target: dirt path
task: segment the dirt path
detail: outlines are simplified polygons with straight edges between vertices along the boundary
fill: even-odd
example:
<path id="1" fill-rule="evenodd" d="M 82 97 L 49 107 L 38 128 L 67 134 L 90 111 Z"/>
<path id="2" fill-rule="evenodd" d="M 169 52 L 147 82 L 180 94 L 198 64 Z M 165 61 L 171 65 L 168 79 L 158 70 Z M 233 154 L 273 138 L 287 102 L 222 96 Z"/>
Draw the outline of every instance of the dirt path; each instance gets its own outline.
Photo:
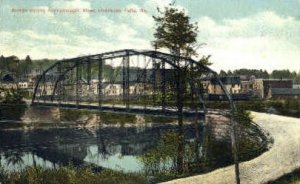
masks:
<path id="1" fill-rule="evenodd" d="M 274 138 L 274 143 L 271 149 L 260 156 L 254 159 L 240 164 L 241 182 L 243 184 L 251 184 L 264 183 L 278 178 L 286 173 L 292 172 L 295 169 L 300 167 L 300 119 L 262 113 L 252 112 L 253 120 L 261 127 L 271 134 L 269 135 Z M 169 184 L 197 184 L 201 183 L 206 184 L 223 184 L 227 183 L 230 184 L 235 183 L 234 166 L 227 166 L 229 167 L 222 168 L 206 174 L 185 178 L 175 180 L 167 182 Z"/>

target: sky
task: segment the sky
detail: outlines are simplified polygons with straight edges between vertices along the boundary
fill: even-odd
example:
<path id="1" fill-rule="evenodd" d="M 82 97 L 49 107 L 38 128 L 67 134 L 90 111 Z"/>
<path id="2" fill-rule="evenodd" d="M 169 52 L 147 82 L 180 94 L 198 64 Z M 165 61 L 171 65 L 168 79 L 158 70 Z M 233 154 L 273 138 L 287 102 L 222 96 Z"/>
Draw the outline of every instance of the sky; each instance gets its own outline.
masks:
<path id="1" fill-rule="evenodd" d="M 70 58 L 78 56 L 93 54 L 122 49 L 136 49 L 141 50 L 152 49 L 151 42 L 154 38 L 155 23 L 152 16 L 157 14 L 157 7 L 162 8 L 169 5 L 172 0 L 25 0 L 0 0 L 0 55 L 8 56 L 15 55 L 22 59 L 29 55 L 33 59 L 39 59 L 46 58 L 55 59 Z M 256 69 L 263 69 L 270 72 L 275 69 L 289 69 L 293 71 L 300 71 L 300 0 L 176 0 L 176 7 L 183 10 L 191 17 L 191 22 L 198 22 L 199 31 L 196 41 L 205 44 L 197 50 L 199 58 L 204 55 L 211 55 L 212 69 L 217 70 L 232 70 L 241 68 Z M 94 12 L 84 12 L 84 10 L 94 10 Z"/>

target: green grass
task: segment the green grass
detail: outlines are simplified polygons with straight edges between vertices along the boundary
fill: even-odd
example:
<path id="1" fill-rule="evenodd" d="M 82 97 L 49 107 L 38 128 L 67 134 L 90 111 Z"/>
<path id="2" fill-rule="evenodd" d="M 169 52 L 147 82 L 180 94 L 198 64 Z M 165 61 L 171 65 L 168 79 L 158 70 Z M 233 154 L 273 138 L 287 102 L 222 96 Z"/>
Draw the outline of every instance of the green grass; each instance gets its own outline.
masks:
<path id="1" fill-rule="evenodd" d="M 147 178 L 143 174 L 135 173 L 126 173 L 119 171 L 105 170 L 101 172 L 97 173 L 93 172 L 90 168 L 84 168 L 64 167 L 55 168 L 51 169 L 47 169 L 40 167 L 36 167 L 30 166 L 18 172 L 8 172 L 1 168 L 0 169 L 0 183 L 11 184 L 58 184 L 56 183 L 65 184 L 140 184 L 147 183 Z"/>

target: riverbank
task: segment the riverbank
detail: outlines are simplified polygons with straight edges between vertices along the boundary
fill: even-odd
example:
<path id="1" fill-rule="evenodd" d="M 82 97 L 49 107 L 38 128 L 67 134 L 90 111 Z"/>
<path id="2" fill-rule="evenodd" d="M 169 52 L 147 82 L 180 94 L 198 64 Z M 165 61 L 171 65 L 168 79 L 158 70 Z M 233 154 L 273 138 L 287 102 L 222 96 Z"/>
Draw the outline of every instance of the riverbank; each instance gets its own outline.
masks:
<path id="1" fill-rule="evenodd" d="M 13 184 L 17 183 L 28 184 L 34 184 L 32 183 L 41 184 L 39 183 L 48 184 L 60 183 L 63 184 L 82 184 L 86 183 L 91 184 L 107 184 L 107 183 L 111 184 L 128 183 L 147 183 L 147 179 L 145 176 L 138 173 L 125 173 L 120 171 L 106 170 L 99 172 L 95 172 L 90 169 L 92 168 L 76 168 L 72 166 L 66 167 L 61 167 L 52 169 L 48 169 L 44 168 L 31 166 L 32 167 L 28 167 L 20 172 L 9 173 L 5 171 L 0 167 L 0 183 L 7 184 Z"/>
<path id="2" fill-rule="evenodd" d="M 252 160 L 240 163 L 240 173 L 241 183 L 264 183 L 275 180 L 280 177 L 300 167 L 300 129 L 300 119 L 270 114 L 262 113 L 252 112 L 253 120 L 256 123 L 264 130 L 270 133 L 270 136 L 273 137 L 274 141 L 273 145 L 270 150 L 264 153 L 260 156 Z M 211 183 L 216 184 L 235 183 L 234 165 L 228 167 L 222 168 L 206 174 L 190 177 L 170 181 L 165 184 L 188 184 Z"/>

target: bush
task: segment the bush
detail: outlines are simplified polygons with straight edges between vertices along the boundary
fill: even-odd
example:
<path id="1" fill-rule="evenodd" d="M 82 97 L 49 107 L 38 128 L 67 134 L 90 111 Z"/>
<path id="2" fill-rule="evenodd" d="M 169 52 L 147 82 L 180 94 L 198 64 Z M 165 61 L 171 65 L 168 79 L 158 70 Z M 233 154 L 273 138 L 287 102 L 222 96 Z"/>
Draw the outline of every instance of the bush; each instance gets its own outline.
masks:
<path id="1" fill-rule="evenodd" d="M 20 120 L 20 119 L 23 115 L 24 114 L 27 107 L 25 101 L 23 101 L 23 93 L 21 90 L 11 89 L 0 89 L 0 119 L 9 120 Z"/>

